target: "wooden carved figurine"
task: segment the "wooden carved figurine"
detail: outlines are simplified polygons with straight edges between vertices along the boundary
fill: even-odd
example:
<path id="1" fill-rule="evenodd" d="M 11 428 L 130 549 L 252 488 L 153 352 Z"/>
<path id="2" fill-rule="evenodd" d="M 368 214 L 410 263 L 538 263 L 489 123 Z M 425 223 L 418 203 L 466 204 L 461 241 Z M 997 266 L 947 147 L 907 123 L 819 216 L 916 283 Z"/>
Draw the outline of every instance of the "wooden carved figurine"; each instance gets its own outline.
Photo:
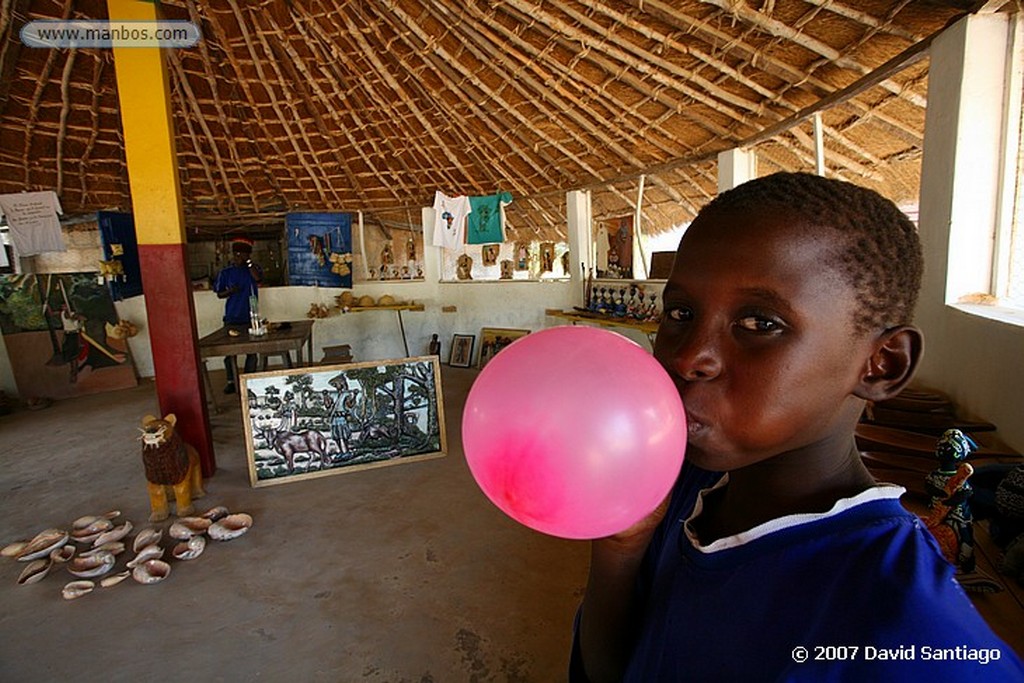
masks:
<path id="1" fill-rule="evenodd" d="M 173 412 L 162 419 L 149 415 L 142 419 L 142 455 L 151 507 L 150 522 L 162 521 L 168 517 L 167 486 L 173 489 L 178 517 L 188 515 L 195 511 L 191 501 L 205 495 L 202 486 L 202 477 L 198 455 L 195 449 L 184 441 L 175 429 L 176 418 Z"/>
<path id="2" fill-rule="evenodd" d="M 973 467 L 964 460 L 978 447 L 974 441 L 957 429 L 950 429 L 945 432 L 936 444 L 936 455 L 940 466 L 926 476 L 925 487 L 931 498 L 928 515 L 924 519 L 926 526 L 936 538 L 944 555 L 960 572 L 967 573 L 974 571 L 975 567 L 972 515 L 969 502 L 973 489 L 968 480 L 973 473 Z"/>

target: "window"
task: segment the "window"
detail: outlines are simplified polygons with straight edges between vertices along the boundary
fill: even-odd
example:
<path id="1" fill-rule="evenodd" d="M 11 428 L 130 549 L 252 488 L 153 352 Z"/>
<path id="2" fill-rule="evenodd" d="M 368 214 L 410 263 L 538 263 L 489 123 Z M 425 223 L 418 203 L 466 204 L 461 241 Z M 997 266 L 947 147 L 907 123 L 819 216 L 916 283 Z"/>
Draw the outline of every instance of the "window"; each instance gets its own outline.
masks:
<path id="1" fill-rule="evenodd" d="M 1008 52 L 1010 66 L 1007 73 L 1005 126 L 1002 135 L 1002 159 L 996 215 L 995 241 L 992 264 L 992 288 L 990 293 L 999 306 L 1024 310 L 1024 44 L 1024 25 L 1019 18 L 1013 23 Z"/>
<path id="2" fill-rule="evenodd" d="M 993 293 L 1000 305 L 1024 310 L 1024 90 L 1022 86 L 1020 59 L 1017 59 L 1014 73 L 1010 75 L 1007 120 L 1012 123 L 1006 127 L 1006 158 L 1002 181 L 999 224 L 997 230 L 994 270 Z M 1021 57 L 1019 47 L 1017 57 Z"/>

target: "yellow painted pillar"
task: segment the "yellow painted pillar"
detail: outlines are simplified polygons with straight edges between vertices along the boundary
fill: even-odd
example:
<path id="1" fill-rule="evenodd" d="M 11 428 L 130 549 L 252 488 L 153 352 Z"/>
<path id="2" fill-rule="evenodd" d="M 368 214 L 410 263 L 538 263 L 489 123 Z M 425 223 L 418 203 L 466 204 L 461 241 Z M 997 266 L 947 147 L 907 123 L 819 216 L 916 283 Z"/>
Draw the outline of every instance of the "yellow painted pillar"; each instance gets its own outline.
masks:
<path id="1" fill-rule="evenodd" d="M 216 467 L 200 365 L 193 297 L 188 273 L 186 240 L 172 118 L 168 77 L 161 47 L 113 47 L 114 58 L 133 212 L 148 319 L 148 331 L 152 347 L 160 414 L 175 413 L 181 436 L 199 451 L 204 476 L 212 476 Z M 139 0 L 107 0 L 110 20 L 156 21 L 160 18 L 156 2 Z"/>

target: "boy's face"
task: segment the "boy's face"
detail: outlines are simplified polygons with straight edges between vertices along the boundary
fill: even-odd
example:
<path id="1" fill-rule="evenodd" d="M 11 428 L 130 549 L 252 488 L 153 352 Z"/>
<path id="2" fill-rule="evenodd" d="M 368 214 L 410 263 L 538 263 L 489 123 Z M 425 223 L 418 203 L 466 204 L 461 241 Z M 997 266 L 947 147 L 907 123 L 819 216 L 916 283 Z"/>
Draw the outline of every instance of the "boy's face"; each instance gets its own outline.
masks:
<path id="1" fill-rule="evenodd" d="M 760 216 L 729 214 L 701 218 L 685 234 L 664 294 L 665 315 L 657 334 L 654 354 L 676 382 L 686 409 L 689 425 L 687 457 L 698 466 L 720 471 L 733 470 L 790 451 L 827 452 L 836 446 L 850 448 L 852 425 L 862 409 L 862 401 L 851 395 L 872 352 L 872 336 L 855 333 L 852 321 L 856 303 L 854 290 L 834 267 L 827 265 L 835 248 L 828 235 L 803 236 L 793 229 L 795 218 L 779 214 Z"/>

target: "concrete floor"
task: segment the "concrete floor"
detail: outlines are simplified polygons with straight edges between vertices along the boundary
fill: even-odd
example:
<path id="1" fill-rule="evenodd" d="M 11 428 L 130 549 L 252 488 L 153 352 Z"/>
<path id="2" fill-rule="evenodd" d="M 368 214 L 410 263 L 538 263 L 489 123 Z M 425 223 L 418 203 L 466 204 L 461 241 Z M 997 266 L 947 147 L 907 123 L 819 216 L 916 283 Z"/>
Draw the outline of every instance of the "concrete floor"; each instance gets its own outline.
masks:
<path id="1" fill-rule="evenodd" d="M 61 598 L 61 587 L 74 578 L 61 568 L 33 586 L 15 584 L 24 564 L 0 557 L 0 681 L 10 682 L 82 679 L 166 681 L 358 681 L 362 682 L 563 681 L 573 617 L 585 581 L 588 544 L 551 538 L 517 525 L 490 504 L 473 482 L 461 451 L 461 409 L 476 371 L 443 367 L 443 385 L 449 453 L 447 457 L 254 489 L 250 487 L 238 404 L 211 418 L 218 469 L 198 506 L 201 511 L 218 504 L 254 516 L 253 530 L 235 541 L 211 544 L 194 562 L 173 561 L 169 579 L 148 587 L 129 580 L 69 602 Z M 137 388 L 58 402 L 48 408 L 0 417 L 0 545 L 26 538 L 47 527 L 67 528 L 77 517 L 118 509 L 138 528 L 147 524 L 149 510 L 138 438 L 140 417 L 158 410 L 153 382 L 145 381 Z M 133 553 L 119 556 L 118 571 Z"/>

